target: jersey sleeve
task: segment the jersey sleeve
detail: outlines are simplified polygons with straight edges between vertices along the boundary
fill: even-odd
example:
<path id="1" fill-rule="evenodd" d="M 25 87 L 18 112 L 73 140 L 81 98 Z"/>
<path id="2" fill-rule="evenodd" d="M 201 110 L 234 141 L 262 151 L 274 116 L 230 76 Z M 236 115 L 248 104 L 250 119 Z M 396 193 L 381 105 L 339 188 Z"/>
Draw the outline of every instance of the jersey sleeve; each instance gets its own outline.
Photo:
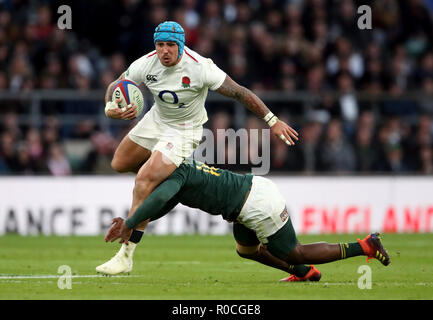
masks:
<path id="1" fill-rule="evenodd" d="M 159 185 L 142 203 L 137 209 L 132 216 L 126 219 L 125 223 L 128 228 L 132 229 L 141 222 L 149 219 L 153 221 L 161 217 L 170 211 L 177 203 L 173 198 L 179 191 L 183 185 L 184 181 L 184 177 L 180 174 L 173 174 Z"/>
<path id="2" fill-rule="evenodd" d="M 226 73 L 222 70 L 210 59 L 205 59 L 204 63 L 203 64 L 203 81 L 204 85 L 208 87 L 211 90 L 216 90 L 221 86 L 224 81 L 226 77 Z"/>
<path id="3" fill-rule="evenodd" d="M 154 215 L 151 219 L 151 221 L 154 221 L 162 217 L 172 210 L 178 203 L 179 205 L 179 201 L 176 196 L 169 200 L 159 212 L 159 213 Z"/>

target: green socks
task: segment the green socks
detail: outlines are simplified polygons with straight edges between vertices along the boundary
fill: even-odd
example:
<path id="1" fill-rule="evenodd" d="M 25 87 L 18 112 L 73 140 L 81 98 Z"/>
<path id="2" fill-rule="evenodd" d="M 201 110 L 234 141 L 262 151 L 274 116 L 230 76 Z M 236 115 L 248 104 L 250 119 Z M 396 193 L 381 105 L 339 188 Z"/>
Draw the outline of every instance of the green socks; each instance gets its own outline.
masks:
<path id="1" fill-rule="evenodd" d="M 341 259 L 345 259 L 351 257 L 357 256 L 364 255 L 364 252 L 361 246 L 358 242 L 354 242 L 356 243 L 340 243 L 340 249 Z"/>
<path id="2" fill-rule="evenodd" d="M 289 273 L 293 274 L 299 277 L 304 277 L 310 270 L 310 266 L 304 265 L 290 265 L 289 268 Z"/>

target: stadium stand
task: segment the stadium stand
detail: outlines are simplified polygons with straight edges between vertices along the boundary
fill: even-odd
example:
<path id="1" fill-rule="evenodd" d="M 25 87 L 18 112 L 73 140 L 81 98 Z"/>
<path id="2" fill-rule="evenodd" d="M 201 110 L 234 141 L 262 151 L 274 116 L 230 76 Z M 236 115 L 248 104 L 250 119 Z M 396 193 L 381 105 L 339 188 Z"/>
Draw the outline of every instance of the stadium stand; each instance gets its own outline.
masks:
<path id="1" fill-rule="evenodd" d="M 238 82 L 257 92 L 272 110 L 301 132 L 301 142 L 289 149 L 277 139 L 271 139 L 271 171 L 295 174 L 335 173 L 350 174 L 433 174 L 433 37 L 432 2 L 417 0 L 385 0 L 365 1 L 343 0 L 232 0 L 218 1 L 180 0 L 176 1 L 156 0 L 91 1 L 77 0 L 72 3 L 73 23 L 71 30 L 62 30 L 57 27 L 59 1 L 3 0 L 0 6 L 0 175 L 33 175 L 114 174 L 109 164 L 116 145 L 131 126 L 131 122 L 109 121 L 103 114 L 105 88 L 125 70 L 131 62 L 154 48 L 152 36 L 155 25 L 164 20 L 176 20 L 184 26 L 186 33 L 186 45 L 201 54 L 212 59 Z M 210 118 L 207 128 L 261 128 L 262 124 L 232 103 L 211 94 L 207 106 Z M 371 31 L 357 28 L 357 7 L 368 3 L 372 9 L 373 24 Z"/>

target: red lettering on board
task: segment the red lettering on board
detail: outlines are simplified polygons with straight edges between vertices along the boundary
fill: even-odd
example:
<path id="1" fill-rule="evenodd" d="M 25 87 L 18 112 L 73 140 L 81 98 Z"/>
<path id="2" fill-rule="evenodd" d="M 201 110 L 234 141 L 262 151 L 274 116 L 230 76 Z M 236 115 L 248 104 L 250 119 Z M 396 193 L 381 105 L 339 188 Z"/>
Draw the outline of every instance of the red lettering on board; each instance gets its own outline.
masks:
<path id="1" fill-rule="evenodd" d="M 384 231 L 382 232 L 395 233 L 397 230 L 397 222 L 396 218 L 395 209 L 393 206 L 390 206 L 387 211 L 384 218 L 382 230 Z"/>
<path id="2" fill-rule="evenodd" d="M 350 216 L 355 215 L 357 215 L 358 211 L 358 208 L 355 206 L 350 206 L 349 208 L 348 206 L 344 213 L 343 220 L 343 233 L 348 233 L 349 231 L 349 222 Z"/>
<path id="3" fill-rule="evenodd" d="M 336 233 L 337 231 L 338 212 L 338 208 L 335 208 L 331 210 L 328 210 L 332 212 L 330 212 L 325 208 L 323 208 L 322 212 L 322 216 L 321 233 Z"/>
<path id="4" fill-rule="evenodd" d="M 425 222 L 424 231 L 427 233 L 433 231 L 431 225 L 433 218 L 433 206 L 429 206 L 426 211 Z"/>
<path id="5" fill-rule="evenodd" d="M 418 233 L 419 231 L 421 215 L 421 211 L 420 207 L 415 207 L 415 212 L 411 212 L 411 211 L 410 207 L 405 207 L 404 212 L 404 232 L 411 232 Z"/>
<path id="6" fill-rule="evenodd" d="M 302 212 L 302 225 L 301 227 L 302 233 L 308 233 L 309 229 L 314 225 L 313 216 L 315 212 L 315 209 L 316 208 L 307 206 L 304 209 Z"/>

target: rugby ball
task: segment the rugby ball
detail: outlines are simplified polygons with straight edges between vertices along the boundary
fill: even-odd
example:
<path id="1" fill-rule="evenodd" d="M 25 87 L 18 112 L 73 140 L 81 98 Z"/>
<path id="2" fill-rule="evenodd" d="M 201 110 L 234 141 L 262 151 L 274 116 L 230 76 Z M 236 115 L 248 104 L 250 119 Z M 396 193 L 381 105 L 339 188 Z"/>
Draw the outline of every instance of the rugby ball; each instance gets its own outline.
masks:
<path id="1" fill-rule="evenodd" d="M 120 80 L 114 85 L 113 92 L 112 101 L 116 101 L 116 99 L 120 98 L 121 102 L 117 104 L 119 108 L 127 107 L 131 104 L 137 105 L 137 109 L 136 118 L 143 112 L 144 106 L 144 99 L 141 91 L 137 85 L 133 81 L 129 80 Z"/>

